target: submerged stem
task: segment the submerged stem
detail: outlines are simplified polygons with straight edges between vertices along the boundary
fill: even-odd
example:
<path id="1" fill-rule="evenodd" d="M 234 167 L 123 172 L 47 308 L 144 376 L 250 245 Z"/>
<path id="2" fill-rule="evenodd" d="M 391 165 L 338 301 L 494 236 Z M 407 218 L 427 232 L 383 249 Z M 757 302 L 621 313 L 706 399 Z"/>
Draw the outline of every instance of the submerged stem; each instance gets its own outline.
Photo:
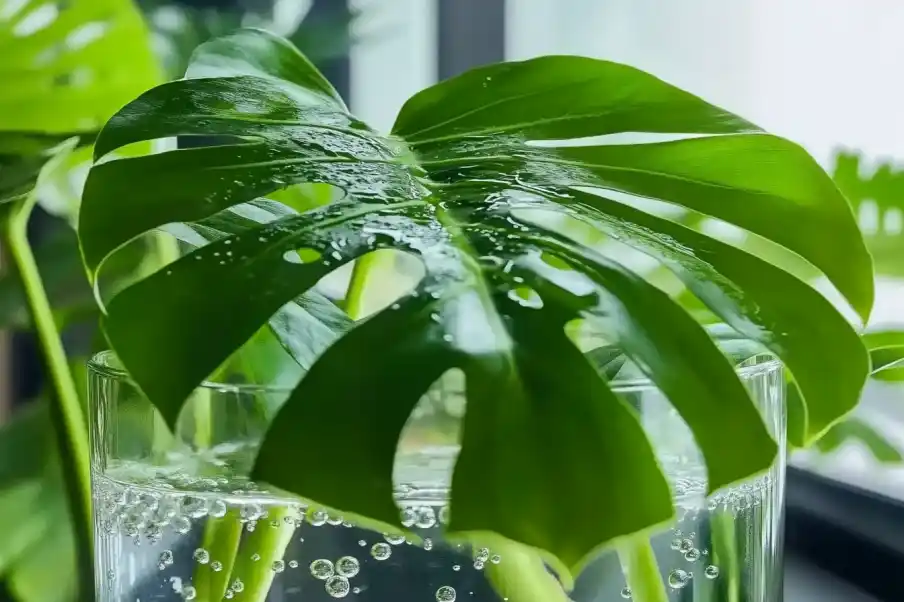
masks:
<path id="1" fill-rule="evenodd" d="M 238 511 L 232 510 L 223 517 L 209 519 L 206 525 L 202 543 L 202 547 L 208 552 L 209 563 L 205 565 L 200 565 L 194 570 L 193 584 L 196 589 L 197 598 L 198 602 L 218 602 L 223 599 L 229 585 L 230 576 L 237 556 L 244 524 L 240 522 Z M 223 565 L 220 571 L 214 571 L 209 564 L 217 561 Z"/>
<path id="2" fill-rule="evenodd" d="M 618 553 L 627 585 L 631 589 L 633 602 L 668 602 L 668 594 L 662 579 L 657 561 L 650 542 L 645 536 L 635 536 L 618 547 Z"/>
<path id="3" fill-rule="evenodd" d="M 47 371 L 53 386 L 53 394 L 50 401 L 50 414 L 55 434 L 78 552 L 80 600 L 94 600 L 92 540 L 92 524 L 89 453 L 87 424 L 78 393 L 36 261 L 27 238 L 27 225 L 32 203 L 27 202 L 10 210 L 3 226 L 3 235 L 24 290 L 32 321 L 39 340 Z"/>
<path id="4" fill-rule="evenodd" d="M 233 568 L 230 584 L 241 583 L 243 602 L 264 602 L 276 573 L 285 569 L 285 564 L 279 569 L 275 563 L 282 562 L 285 551 L 296 529 L 294 519 L 297 515 L 288 507 L 272 507 L 267 518 L 259 523 L 255 530 L 246 536 L 242 548 Z"/>

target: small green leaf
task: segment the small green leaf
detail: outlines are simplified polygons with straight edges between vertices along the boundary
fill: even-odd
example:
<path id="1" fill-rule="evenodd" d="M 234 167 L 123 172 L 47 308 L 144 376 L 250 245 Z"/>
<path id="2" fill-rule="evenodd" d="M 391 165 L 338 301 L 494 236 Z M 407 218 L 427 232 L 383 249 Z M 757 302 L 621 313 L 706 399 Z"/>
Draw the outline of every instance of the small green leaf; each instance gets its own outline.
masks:
<path id="1" fill-rule="evenodd" d="M 872 377 L 878 380 L 889 381 L 899 381 L 904 380 L 904 332 L 892 330 L 876 331 L 867 333 L 862 336 L 864 343 L 869 351 L 872 364 Z"/>
<path id="2" fill-rule="evenodd" d="M 880 463 L 893 464 L 901 463 L 904 459 L 901 452 L 888 440 L 872 427 L 863 421 L 855 418 L 848 418 L 832 427 L 816 444 L 818 449 L 823 453 L 829 453 L 839 448 L 850 441 L 858 441 L 866 446 L 875 459 Z"/>

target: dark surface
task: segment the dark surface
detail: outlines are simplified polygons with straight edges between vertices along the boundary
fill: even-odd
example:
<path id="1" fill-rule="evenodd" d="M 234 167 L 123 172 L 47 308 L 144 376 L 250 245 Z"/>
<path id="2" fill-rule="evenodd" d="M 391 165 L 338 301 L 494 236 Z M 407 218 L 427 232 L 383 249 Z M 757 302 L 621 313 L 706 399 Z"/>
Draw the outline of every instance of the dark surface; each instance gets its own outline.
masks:
<path id="1" fill-rule="evenodd" d="M 804 557 L 811 565 L 838 576 L 878 599 L 897 602 L 904 599 L 904 581 L 901 577 L 901 569 L 904 565 L 904 503 L 799 469 L 788 468 L 786 539 L 788 550 L 799 557 Z"/>

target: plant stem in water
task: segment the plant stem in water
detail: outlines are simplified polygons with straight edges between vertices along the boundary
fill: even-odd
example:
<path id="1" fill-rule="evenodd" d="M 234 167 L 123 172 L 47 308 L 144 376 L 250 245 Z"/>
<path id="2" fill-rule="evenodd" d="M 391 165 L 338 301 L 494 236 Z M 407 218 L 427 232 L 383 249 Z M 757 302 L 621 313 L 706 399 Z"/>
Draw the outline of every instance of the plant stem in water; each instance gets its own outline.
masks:
<path id="1" fill-rule="evenodd" d="M 287 507 L 276 507 L 271 509 L 267 518 L 260 521 L 253 532 L 247 535 L 233 568 L 229 584 L 242 583 L 242 602 L 264 602 L 276 573 L 286 569 L 283 559 L 286 549 L 296 529 L 294 519 L 298 516 Z"/>
<path id="2" fill-rule="evenodd" d="M 725 602 L 740 602 L 740 566 L 735 529 L 735 521 L 730 511 L 724 510 L 712 516 L 710 520 L 710 524 L 713 553 L 713 560 L 720 569 Z"/>
<path id="3" fill-rule="evenodd" d="M 39 340 L 47 370 L 53 385 L 53 394 L 50 401 L 50 413 L 62 466 L 62 472 L 67 492 L 77 548 L 80 600 L 94 600 L 92 537 L 92 523 L 88 431 L 82 407 L 47 295 L 33 254 L 27 238 L 27 224 L 33 202 L 26 202 L 11 209 L 4 224 L 4 236 L 13 262 L 23 286 L 35 330 Z"/>
<path id="4" fill-rule="evenodd" d="M 224 598 L 238 551 L 244 525 L 239 519 L 238 511 L 232 510 L 221 518 L 212 518 L 207 521 L 201 547 L 208 552 L 209 563 L 205 565 L 200 565 L 194 570 L 193 582 L 199 602 L 218 602 Z M 209 564 L 216 561 L 222 564 L 221 571 L 214 571 Z"/>
<path id="5" fill-rule="evenodd" d="M 645 536 L 635 536 L 618 546 L 618 553 L 627 585 L 631 589 L 633 602 L 668 602 L 668 594 L 662 579 L 657 561 L 650 542 Z"/>

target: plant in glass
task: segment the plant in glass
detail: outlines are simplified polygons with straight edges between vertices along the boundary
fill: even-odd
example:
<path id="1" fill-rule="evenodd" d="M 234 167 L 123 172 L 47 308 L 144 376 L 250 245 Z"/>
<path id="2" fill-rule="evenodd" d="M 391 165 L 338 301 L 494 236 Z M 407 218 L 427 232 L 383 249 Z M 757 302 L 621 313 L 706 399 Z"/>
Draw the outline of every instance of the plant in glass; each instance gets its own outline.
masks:
<path id="1" fill-rule="evenodd" d="M 117 249 L 144 233 L 164 227 L 198 248 L 113 296 L 104 308 L 103 330 L 121 366 L 108 379 L 126 381 L 152 403 L 184 452 L 174 467 L 171 455 L 150 453 L 138 481 L 101 461 L 96 477 L 121 483 L 112 500 L 149 494 L 141 512 L 165 499 L 142 487 L 147 484 L 195 498 L 186 488 L 213 479 L 201 501 L 205 525 L 198 572 L 170 576 L 174 591 L 195 600 L 213 573 L 250 566 L 238 589 L 227 578 L 225 596 L 262 600 L 288 570 L 283 529 L 334 523 L 384 532 L 386 541 L 364 540 L 376 560 L 407 537 L 425 552 L 440 543 L 405 532 L 412 524 L 402 504 L 416 486 L 392 480 L 423 398 L 438 381 L 457 380 L 463 417 L 450 487 L 437 492 L 448 508 L 442 546 L 469 546 L 498 596 L 514 601 L 561 599 L 602 546 L 615 546 L 624 567 L 626 596 L 649 602 L 688 592 L 689 570 L 662 579 L 648 531 L 674 519 L 673 493 L 643 427 L 673 411 L 706 470 L 704 493 L 719 493 L 774 466 L 783 428 L 768 428 L 753 398 L 760 396 L 717 345 L 718 329 L 705 329 L 671 297 L 580 236 L 584 228 L 661 261 L 734 335 L 780 357 L 788 374 L 788 440 L 809 444 L 854 406 L 870 369 L 869 356 L 854 328 L 815 290 L 779 266 L 643 209 L 650 199 L 689 207 L 787 248 L 820 270 L 864 320 L 873 297 L 871 262 L 845 198 L 805 150 L 633 67 L 579 57 L 550 57 L 483 67 L 424 90 L 405 103 L 390 135 L 379 134 L 351 115 L 331 85 L 286 41 L 260 30 L 243 30 L 204 44 L 195 52 L 185 79 L 150 90 L 115 114 L 98 136 L 78 225 L 84 261 L 94 279 Z M 210 401 L 233 382 L 220 367 L 267 328 L 305 372 L 279 403 L 264 435 L 209 447 L 220 407 Z M 610 344 L 631 363 L 624 365 L 671 404 L 657 411 L 631 401 L 590 347 L 606 355 Z M 250 477 L 279 502 L 262 523 L 261 509 L 231 499 L 209 520 L 218 489 Z M 338 333 L 327 326 L 338 309 L 316 289 L 320 279 L 355 260 L 343 307 L 355 324 Z M 217 137 L 217 145 L 111 160 L 109 153 L 142 141 L 186 135 Z M 366 299 L 401 257 L 415 261 L 418 276 L 385 307 L 376 308 Z M 334 185 L 344 194 L 319 206 L 295 207 L 279 201 L 284 189 L 311 182 Z M 332 597 L 345 597 L 352 586 L 332 558 L 317 558 L 307 569 Z M 729 566 L 740 555 L 732 515 L 713 518 L 710 536 Z M 771 590 L 730 578 L 710 599 L 737 600 Z M 119 523 L 110 537 L 148 539 L 143 526 Z M 627 144 L 612 134 L 665 134 L 666 140 Z M 436 583 L 440 602 L 467 595 Z M 201 562 L 215 548 L 220 565 Z M 206 475 L 218 465 L 230 474 Z M 761 363 L 755 350 L 744 361 Z"/>

